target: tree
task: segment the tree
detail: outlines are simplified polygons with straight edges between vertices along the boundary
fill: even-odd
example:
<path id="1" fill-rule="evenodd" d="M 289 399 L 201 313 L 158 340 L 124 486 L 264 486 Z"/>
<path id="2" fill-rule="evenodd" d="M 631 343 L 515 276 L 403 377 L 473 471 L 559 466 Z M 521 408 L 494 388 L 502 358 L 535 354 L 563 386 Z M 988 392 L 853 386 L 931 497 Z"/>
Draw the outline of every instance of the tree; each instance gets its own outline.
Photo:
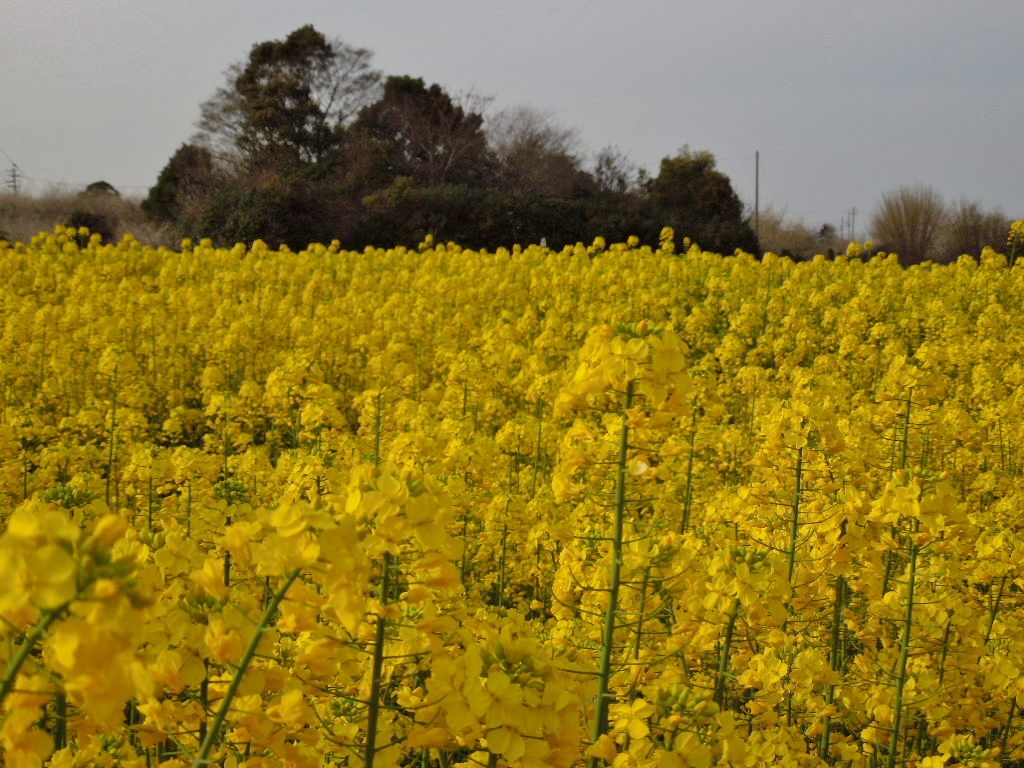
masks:
<path id="1" fill-rule="evenodd" d="M 437 83 L 428 87 L 422 79 L 408 76 L 391 76 L 386 80 L 381 98 L 361 112 L 352 129 L 355 146 L 361 152 L 372 152 L 377 161 L 374 171 L 380 187 L 399 177 L 409 177 L 420 185 L 480 183 L 492 172 L 493 164 L 490 160 L 481 114 L 456 104 Z"/>
<path id="2" fill-rule="evenodd" d="M 760 248 L 765 251 L 789 257 L 795 260 L 808 260 L 819 254 L 827 253 L 830 247 L 835 251 L 836 242 L 835 227 L 827 224 L 814 230 L 802 221 L 787 219 L 783 212 L 769 206 L 760 210 L 758 236 Z"/>
<path id="3" fill-rule="evenodd" d="M 985 211 L 978 202 L 962 199 L 947 208 L 945 219 L 940 238 L 939 259 L 944 262 L 954 262 L 961 254 L 979 255 L 985 246 L 991 246 L 999 250 L 1005 243 L 1010 224 L 1009 219 L 999 211 Z"/>
<path id="4" fill-rule="evenodd" d="M 533 147 L 550 154 L 577 156 L 580 140 L 577 129 L 558 125 L 551 111 L 527 105 L 518 105 L 497 111 L 487 119 L 486 128 L 489 143 L 498 158 L 503 161 L 524 147 Z"/>
<path id="5" fill-rule="evenodd" d="M 488 143 L 499 164 L 499 185 L 504 191 L 548 196 L 577 197 L 594 189 L 593 179 L 582 170 L 579 150 L 580 140 L 577 130 L 558 125 L 550 112 L 528 106 L 517 106 L 499 111 L 487 121 L 486 128 Z"/>
<path id="6" fill-rule="evenodd" d="M 250 180 L 222 185 L 210 197 L 203 207 L 199 218 L 193 225 L 196 231 L 187 233 L 209 237 L 218 245 L 227 246 L 237 242 L 251 242 L 258 238 L 275 248 L 285 244 L 295 250 L 316 242 L 325 243 L 335 239 L 348 240 L 358 214 L 347 201 L 331 188 L 299 176 L 268 175 L 254 183 Z"/>
<path id="7" fill-rule="evenodd" d="M 144 213 L 151 219 L 157 221 L 179 221 L 190 206 L 201 204 L 202 200 L 215 186 L 215 173 L 212 153 L 208 149 L 192 144 L 182 144 L 162 169 L 155 186 L 150 189 L 147 197 L 141 204 Z"/>
<path id="8" fill-rule="evenodd" d="M 244 167 L 272 168 L 284 171 L 322 161 L 341 146 L 344 130 L 367 104 L 372 103 L 379 93 L 381 74 L 369 66 L 373 55 L 367 50 L 352 47 L 339 40 L 329 40 L 312 26 L 308 25 L 293 31 L 284 41 L 268 41 L 253 46 L 246 62 L 232 65 L 227 72 L 227 83 L 202 105 L 198 140 L 220 157 L 235 161 Z"/>
<path id="9" fill-rule="evenodd" d="M 111 184 L 103 179 L 89 184 L 85 187 L 85 193 L 91 195 L 106 195 L 114 197 L 120 197 L 120 192 Z"/>
<path id="10" fill-rule="evenodd" d="M 606 146 L 600 150 L 595 158 L 593 176 L 600 190 L 617 194 L 625 194 L 634 192 L 642 189 L 648 181 L 645 171 L 634 163 L 626 154 L 616 147 Z"/>
<path id="11" fill-rule="evenodd" d="M 743 214 L 743 206 L 726 175 L 717 170 L 714 155 L 707 151 L 694 152 L 685 146 L 676 157 L 662 159 L 658 176 L 651 181 L 649 196 L 656 213 L 663 219 L 662 224 L 672 226 L 679 237 L 688 236 L 703 248 L 722 253 L 731 253 L 738 248 L 753 253 L 759 250 L 756 236 Z"/>
<path id="12" fill-rule="evenodd" d="M 944 204 L 938 192 L 924 185 L 900 187 L 896 190 L 885 193 L 872 216 L 870 228 L 874 238 L 883 248 L 898 254 L 903 265 L 915 264 L 927 260 L 933 253 L 945 216 Z"/>

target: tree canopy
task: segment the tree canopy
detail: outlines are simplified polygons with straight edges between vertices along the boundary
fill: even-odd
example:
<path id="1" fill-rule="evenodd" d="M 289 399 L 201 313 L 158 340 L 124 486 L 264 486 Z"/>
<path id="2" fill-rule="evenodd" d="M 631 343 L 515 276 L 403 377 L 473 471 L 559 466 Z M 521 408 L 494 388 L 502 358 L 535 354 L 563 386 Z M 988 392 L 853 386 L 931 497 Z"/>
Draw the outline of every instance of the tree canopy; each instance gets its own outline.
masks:
<path id="1" fill-rule="evenodd" d="M 372 54 L 365 49 L 352 47 L 339 40 L 329 40 L 311 25 L 294 30 L 285 40 L 264 42 L 253 46 L 246 62 L 233 64 L 226 73 L 228 82 L 201 106 L 199 142 L 212 147 L 246 167 L 268 167 L 284 171 L 324 161 L 342 142 L 345 128 L 367 104 L 372 103 L 378 95 L 381 74 L 370 66 Z"/>
<path id="2" fill-rule="evenodd" d="M 458 106 L 446 91 L 437 84 L 427 86 L 422 79 L 408 76 L 392 76 L 387 79 L 380 99 L 363 110 L 353 125 L 353 134 L 370 139 L 364 147 L 377 155 L 390 178 L 407 177 L 424 186 L 443 184 L 480 183 L 491 166 L 486 137 L 482 130 L 483 116 Z"/>
<path id="3" fill-rule="evenodd" d="M 667 225 L 690 237 L 703 247 L 716 251 L 730 253 L 737 248 L 750 251 L 757 249 L 757 242 L 752 229 L 743 216 L 743 207 L 727 176 L 717 170 L 714 156 L 708 151 L 695 152 L 686 147 L 677 155 L 662 160 L 659 175 L 650 183 L 650 200 Z"/>
<path id="4" fill-rule="evenodd" d="M 753 251 L 758 246 L 728 177 L 716 170 L 712 154 L 687 150 L 662 162 L 658 176 L 652 179 L 615 148 L 602 149 L 592 169 L 586 166 L 577 131 L 560 126 L 549 114 L 531 107 L 515 107 L 487 115 L 485 98 L 452 96 L 444 87 L 410 75 L 385 77 L 372 66 L 372 53 L 326 36 L 308 24 L 282 39 L 254 44 L 247 59 L 229 66 L 224 84 L 200 108 L 199 133 L 172 155 L 144 205 L 154 219 L 176 222 L 183 236 L 205 236 L 225 244 L 258 239 L 301 248 L 310 242 L 338 239 L 352 249 L 368 245 L 416 245 L 427 234 L 474 248 L 543 240 L 556 247 L 598 237 L 623 241 L 632 234 L 653 245 L 665 224 L 707 248 L 729 252 L 737 248 Z"/>
<path id="5" fill-rule="evenodd" d="M 203 196 L 215 186 L 213 156 L 208 149 L 192 144 L 183 144 L 172 156 L 161 172 L 156 183 L 142 204 L 143 211 L 153 220 L 168 222 L 185 220 L 190 202 L 196 201 L 201 205 Z"/>

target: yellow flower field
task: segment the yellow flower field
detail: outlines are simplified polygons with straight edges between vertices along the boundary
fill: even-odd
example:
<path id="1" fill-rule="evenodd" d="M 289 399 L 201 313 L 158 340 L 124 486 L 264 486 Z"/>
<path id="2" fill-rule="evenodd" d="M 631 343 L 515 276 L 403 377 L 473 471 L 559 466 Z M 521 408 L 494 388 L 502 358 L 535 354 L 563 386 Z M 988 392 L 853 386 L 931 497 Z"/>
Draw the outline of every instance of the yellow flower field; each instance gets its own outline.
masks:
<path id="1" fill-rule="evenodd" d="M 6 767 L 319 766 L 705 768 L 711 766 L 1000 766 L 1024 759 L 1024 268 L 1017 265 L 1024 222 L 1007 245 L 951 265 L 901 268 L 894 255 L 861 260 L 858 244 L 833 262 L 678 251 L 668 230 L 658 249 L 599 241 L 556 252 L 533 246 L 484 253 L 426 241 L 419 249 L 345 251 L 336 243 L 295 251 L 185 241 L 179 250 L 149 248 L 130 237 L 112 245 L 65 228 L 0 250 L 0 748 Z"/>

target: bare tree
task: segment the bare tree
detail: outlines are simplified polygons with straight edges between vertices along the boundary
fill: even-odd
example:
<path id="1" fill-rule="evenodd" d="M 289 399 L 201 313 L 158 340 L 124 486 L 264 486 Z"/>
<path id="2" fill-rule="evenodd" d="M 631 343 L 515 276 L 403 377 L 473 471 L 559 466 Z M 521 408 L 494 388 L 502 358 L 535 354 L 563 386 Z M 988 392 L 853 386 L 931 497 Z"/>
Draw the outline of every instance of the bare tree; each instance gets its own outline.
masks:
<path id="1" fill-rule="evenodd" d="M 999 211 L 985 211 L 978 202 L 961 199 L 947 210 L 945 225 L 942 230 L 940 253 L 943 261 L 954 261 L 962 254 L 978 256 L 984 247 L 991 246 L 998 250 L 1003 249 L 1011 221 Z"/>
<path id="2" fill-rule="evenodd" d="M 573 156 L 577 154 L 581 143 L 578 131 L 574 128 L 559 125 L 552 111 L 526 105 L 519 105 L 499 110 L 487 118 L 485 128 L 490 146 L 502 162 L 525 147 L 532 147 L 547 153 Z"/>
<path id="3" fill-rule="evenodd" d="M 485 125 L 489 145 L 501 167 L 501 181 L 507 190 L 544 195 L 572 197 L 586 182 L 586 175 L 582 170 L 581 138 L 577 129 L 559 125 L 551 111 L 524 105 L 501 109 L 489 117 Z"/>
<path id="4" fill-rule="evenodd" d="M 938 192 L 924 185 L 902 187 L 884 194 L 872 217 L 870 227 L 875 240 L 884 248 L 898 254 L 904 265 L 919 263 L 936 256 L 934 251 L 945 217 L 944 203 Z"/>
<path id="5" fill-rule="evenodd" d="M 594 162 L 593 175 L 598 185 L 603 191 L 624 194 L 641 190 L 648 179 L 646 172 L 617 147 L 607 145 L 598 152 Z"/>
<path id="6" fill-rule="evenodd" d="M 835 253 L 841 251 L 845 244 L 840 242 L 834 227 L 826 226 L 814 229 L 801 220 L 794 220 L 786 218 L 785 211 L 768 206 L 760 209 L 758 238 L 760 247 L 764 251 L 791 257 L 795 260 L 808 260 L 819 254 Z"/>
<path id="7" fill-rule="evenodd" d="M 191 143 L 207 150 L 224 165 L 231 165 L 240 160 L 238 147 L 244 128 L 244 109 L 242 96 L 233 85 L 241 75 L 243 64 L 236 62 L 229 66 L 224 75 L 227 84 L 217 89 L 213 95 L 200 105 L 200 118 L 197 124 L 199 130 L 193 137 Z"/>

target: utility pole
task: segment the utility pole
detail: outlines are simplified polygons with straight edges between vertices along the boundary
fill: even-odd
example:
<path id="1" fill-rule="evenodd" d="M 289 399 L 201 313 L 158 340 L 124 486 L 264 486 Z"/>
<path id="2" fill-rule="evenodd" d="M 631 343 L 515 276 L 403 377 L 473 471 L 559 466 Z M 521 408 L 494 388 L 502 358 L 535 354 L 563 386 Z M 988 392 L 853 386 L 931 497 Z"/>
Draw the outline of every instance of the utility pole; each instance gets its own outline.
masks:
<path id="1" fill-rule="evenodd" d="M 755 198 L 754 211 L 755 237 L 759 240 L 759 156 L 759 150 L 755 150 Z"/>
<path id="2" fill-rule="evenodd" d="M 856 207 L 852 207 L 850 214 L 850 222 L 851 236 L 850 238 L 852 242 L 856 242 L 855 218 L 857 213 Z"/>
<path id="3" fill-rule="evenodd" d="M 14 195 L 18 194 L 20 186 L 20 182 L 24 175 L 16 164 L 12 162 L 7 175 L 7 185 L 12 191 Z"/>
<path id="4" fill-rule="evenodd" d="M 8 173 L 6 175 L 6 184 L 16 196 L 19 192 L 21 180 L 25 175 L 11 156 L 0 146 L 0 154 L 9 162 L 10 166 Z"/>

